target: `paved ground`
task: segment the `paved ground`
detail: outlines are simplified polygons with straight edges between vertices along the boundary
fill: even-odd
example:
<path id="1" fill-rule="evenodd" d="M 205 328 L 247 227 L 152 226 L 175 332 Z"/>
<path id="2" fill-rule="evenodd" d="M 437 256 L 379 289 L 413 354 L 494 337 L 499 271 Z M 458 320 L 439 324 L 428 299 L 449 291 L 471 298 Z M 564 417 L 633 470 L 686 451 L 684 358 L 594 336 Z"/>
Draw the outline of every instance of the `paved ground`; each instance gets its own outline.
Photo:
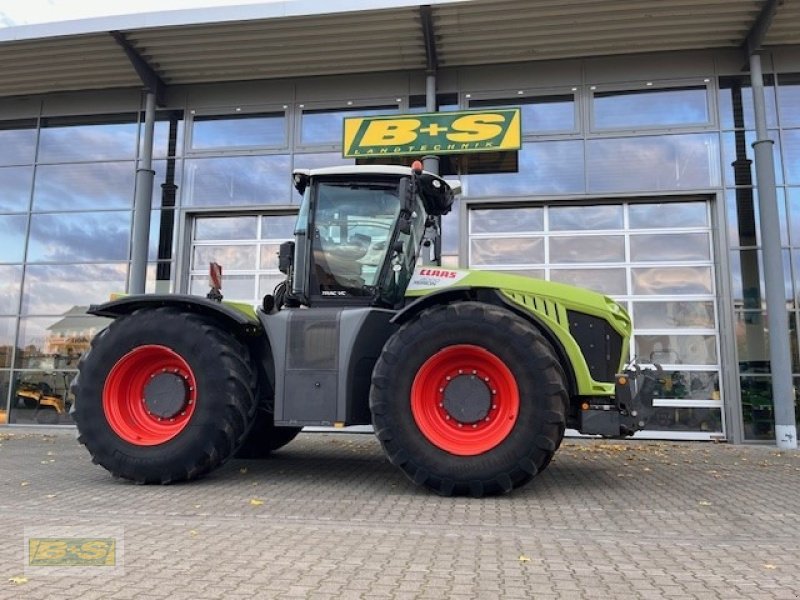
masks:
<path id="1" fill-rule="evenodd" d="M 201 482 L 163 487 L 139 486 L 116 480 L 91 462 L 71 433 L 46 434 L 0 432 L 0 598 L 166 599 L 239 598 L 536 598 L 767 598 L 800 599 L 800 455 L 763 447 L 736 447 L 723 444 L 567 441 L 548 470 L 527 487 L 505 497 L 478 500 L 440 498 L 415 487 L 384 460 L 377 442 L 370 435 L 304 434 L 268 461 L 234 461 Z M 124 574 L 53 576 L 24 570 L 24 527 L 121 526 L 124 531 Z"/>

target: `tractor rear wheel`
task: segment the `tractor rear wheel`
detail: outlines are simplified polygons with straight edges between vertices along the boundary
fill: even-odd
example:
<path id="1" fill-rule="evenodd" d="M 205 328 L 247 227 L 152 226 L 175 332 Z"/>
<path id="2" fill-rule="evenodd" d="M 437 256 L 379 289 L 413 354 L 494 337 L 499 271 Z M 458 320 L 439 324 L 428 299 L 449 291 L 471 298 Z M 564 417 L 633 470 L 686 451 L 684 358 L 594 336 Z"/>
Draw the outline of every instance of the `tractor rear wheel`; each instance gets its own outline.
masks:
<path id="1" fill-rule="evenodd" d="M 563 438 L 567 398 L 565 374 L 550 344 L 534 326 L 509 310 L 480 302 L 462 302 L 428 309 L 399 329 L 387 342 L 374 370 L 370 400 L 374 429 L 390 461 L 401 468 L 411 480 L 442 495 L 471 495 L 477 497 L 507 492 L 526 483 L 547 466 Z"/>
<path id="2" fill-rule="evenodd" d="M 263 410 L 259 410 L 256 417 L 255 423 L 243 444 L 236 453 L 236 458 L 249 459 L 256 459 L 265 458 L 273 452 L 291 442 L 302 431 L 302 427 L 274 427 L 273 415 Z"/>
<path id="3" fill-rule="evenodd" d="M 253 423 L 256 409 L 255 376 L 248 349 L 229 332 L 203 317 L 171 308 L 142 309 L 112 322 L 104 333 L 95 337 L 89 352 L 82 357 L 73 387 L 76 400 L 73 414 L 79 433 L 79 441 L 84 444 L 95 461 L 117 476 L 141 483 L 167 483 L 198 478 L 225 462 L 243 441 Z"/>

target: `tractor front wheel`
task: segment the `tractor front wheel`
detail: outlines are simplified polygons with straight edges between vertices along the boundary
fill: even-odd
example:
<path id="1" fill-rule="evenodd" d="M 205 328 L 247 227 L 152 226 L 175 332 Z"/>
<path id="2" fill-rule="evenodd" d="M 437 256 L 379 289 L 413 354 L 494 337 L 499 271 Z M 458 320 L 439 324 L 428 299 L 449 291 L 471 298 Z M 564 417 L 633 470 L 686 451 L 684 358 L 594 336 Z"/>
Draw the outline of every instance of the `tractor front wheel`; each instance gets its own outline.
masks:
<path id="1" fill-rule="evenodd" d="M 506 309 L 478 302 L 462 302 L 428 309 L 399 329 L 387 343 L 375 367 L 370 398 L 374 429 L 390 461 L 401 468 L 410 479 L 443 495 L 465 495 L 480 496 L 504 493 L 524 484 L 546 467 L 563 438 L 567 400 L 565 375 L 551 346 L 533 325 Z"/>
<path id="2" fill-rule="evenodd" d="M 101 334 L 93 339 L 91 349 L 79 362 L 79 374 L 72 385 L 76 400 L 73 414 L 79 433 L 79 441 L 84 444 L 95 461 L 117 476 L 141 483 L 168 483 L 200 477 L 225 462 L 241 444 L 253 423 L 256 409 L 255 376 L 248 349 L 229 332 L 203 317 L 171 308 L 146 308 L 116 320 Z"/>

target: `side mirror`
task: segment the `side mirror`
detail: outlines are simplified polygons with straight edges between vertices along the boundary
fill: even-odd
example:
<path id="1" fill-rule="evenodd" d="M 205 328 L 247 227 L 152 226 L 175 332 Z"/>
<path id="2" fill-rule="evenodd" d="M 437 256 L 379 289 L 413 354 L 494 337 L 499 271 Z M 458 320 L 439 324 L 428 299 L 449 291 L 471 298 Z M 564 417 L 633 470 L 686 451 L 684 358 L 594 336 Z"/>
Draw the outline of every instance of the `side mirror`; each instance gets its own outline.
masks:
<path id="1" fill-rule="evenodd" d="M 293 182 L 296 189 L 301 195 L 305 192 L 305 190 L 308 185 L 310 178 L 308 171 L 302 170 L 296 170 L 293 175 Z"/>
<path id="2" fill-rule="evenodd" d="M 288 274 L 294 258 L 295 241 L 286 241 L 279 245 L 278 260 L 278 267 L 279 271 L 285 274 Z"/>

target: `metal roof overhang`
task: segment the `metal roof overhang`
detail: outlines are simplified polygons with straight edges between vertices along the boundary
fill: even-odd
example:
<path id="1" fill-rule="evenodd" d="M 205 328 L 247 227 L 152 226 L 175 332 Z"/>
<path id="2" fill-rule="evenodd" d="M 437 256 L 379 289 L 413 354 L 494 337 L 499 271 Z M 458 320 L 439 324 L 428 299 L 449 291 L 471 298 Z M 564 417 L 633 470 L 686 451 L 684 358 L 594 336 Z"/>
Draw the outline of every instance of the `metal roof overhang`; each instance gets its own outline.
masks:
<path id="1" fill-rule="evenodd" d="M 426 2 L 371 0 L 326 3 L 319 0 L 297 0 L 239 7 L 155 13 L 0 29 L 0 96 L 27 95 L 70 90 L 90 90 L 141 86 L 141 81 L 125 53 L 109 32 L 119 31 L 166 85 L 404 70 L 426 70 L 427 62 L 425 35 L 419 5 L 429 5 L 439 67 L 447 67 L 676 50 L 741 47 L 768 0 L 430 0 Z M 800 1 L 782 0 L 764 42 L 768 46 L 800 44 Z"/>

